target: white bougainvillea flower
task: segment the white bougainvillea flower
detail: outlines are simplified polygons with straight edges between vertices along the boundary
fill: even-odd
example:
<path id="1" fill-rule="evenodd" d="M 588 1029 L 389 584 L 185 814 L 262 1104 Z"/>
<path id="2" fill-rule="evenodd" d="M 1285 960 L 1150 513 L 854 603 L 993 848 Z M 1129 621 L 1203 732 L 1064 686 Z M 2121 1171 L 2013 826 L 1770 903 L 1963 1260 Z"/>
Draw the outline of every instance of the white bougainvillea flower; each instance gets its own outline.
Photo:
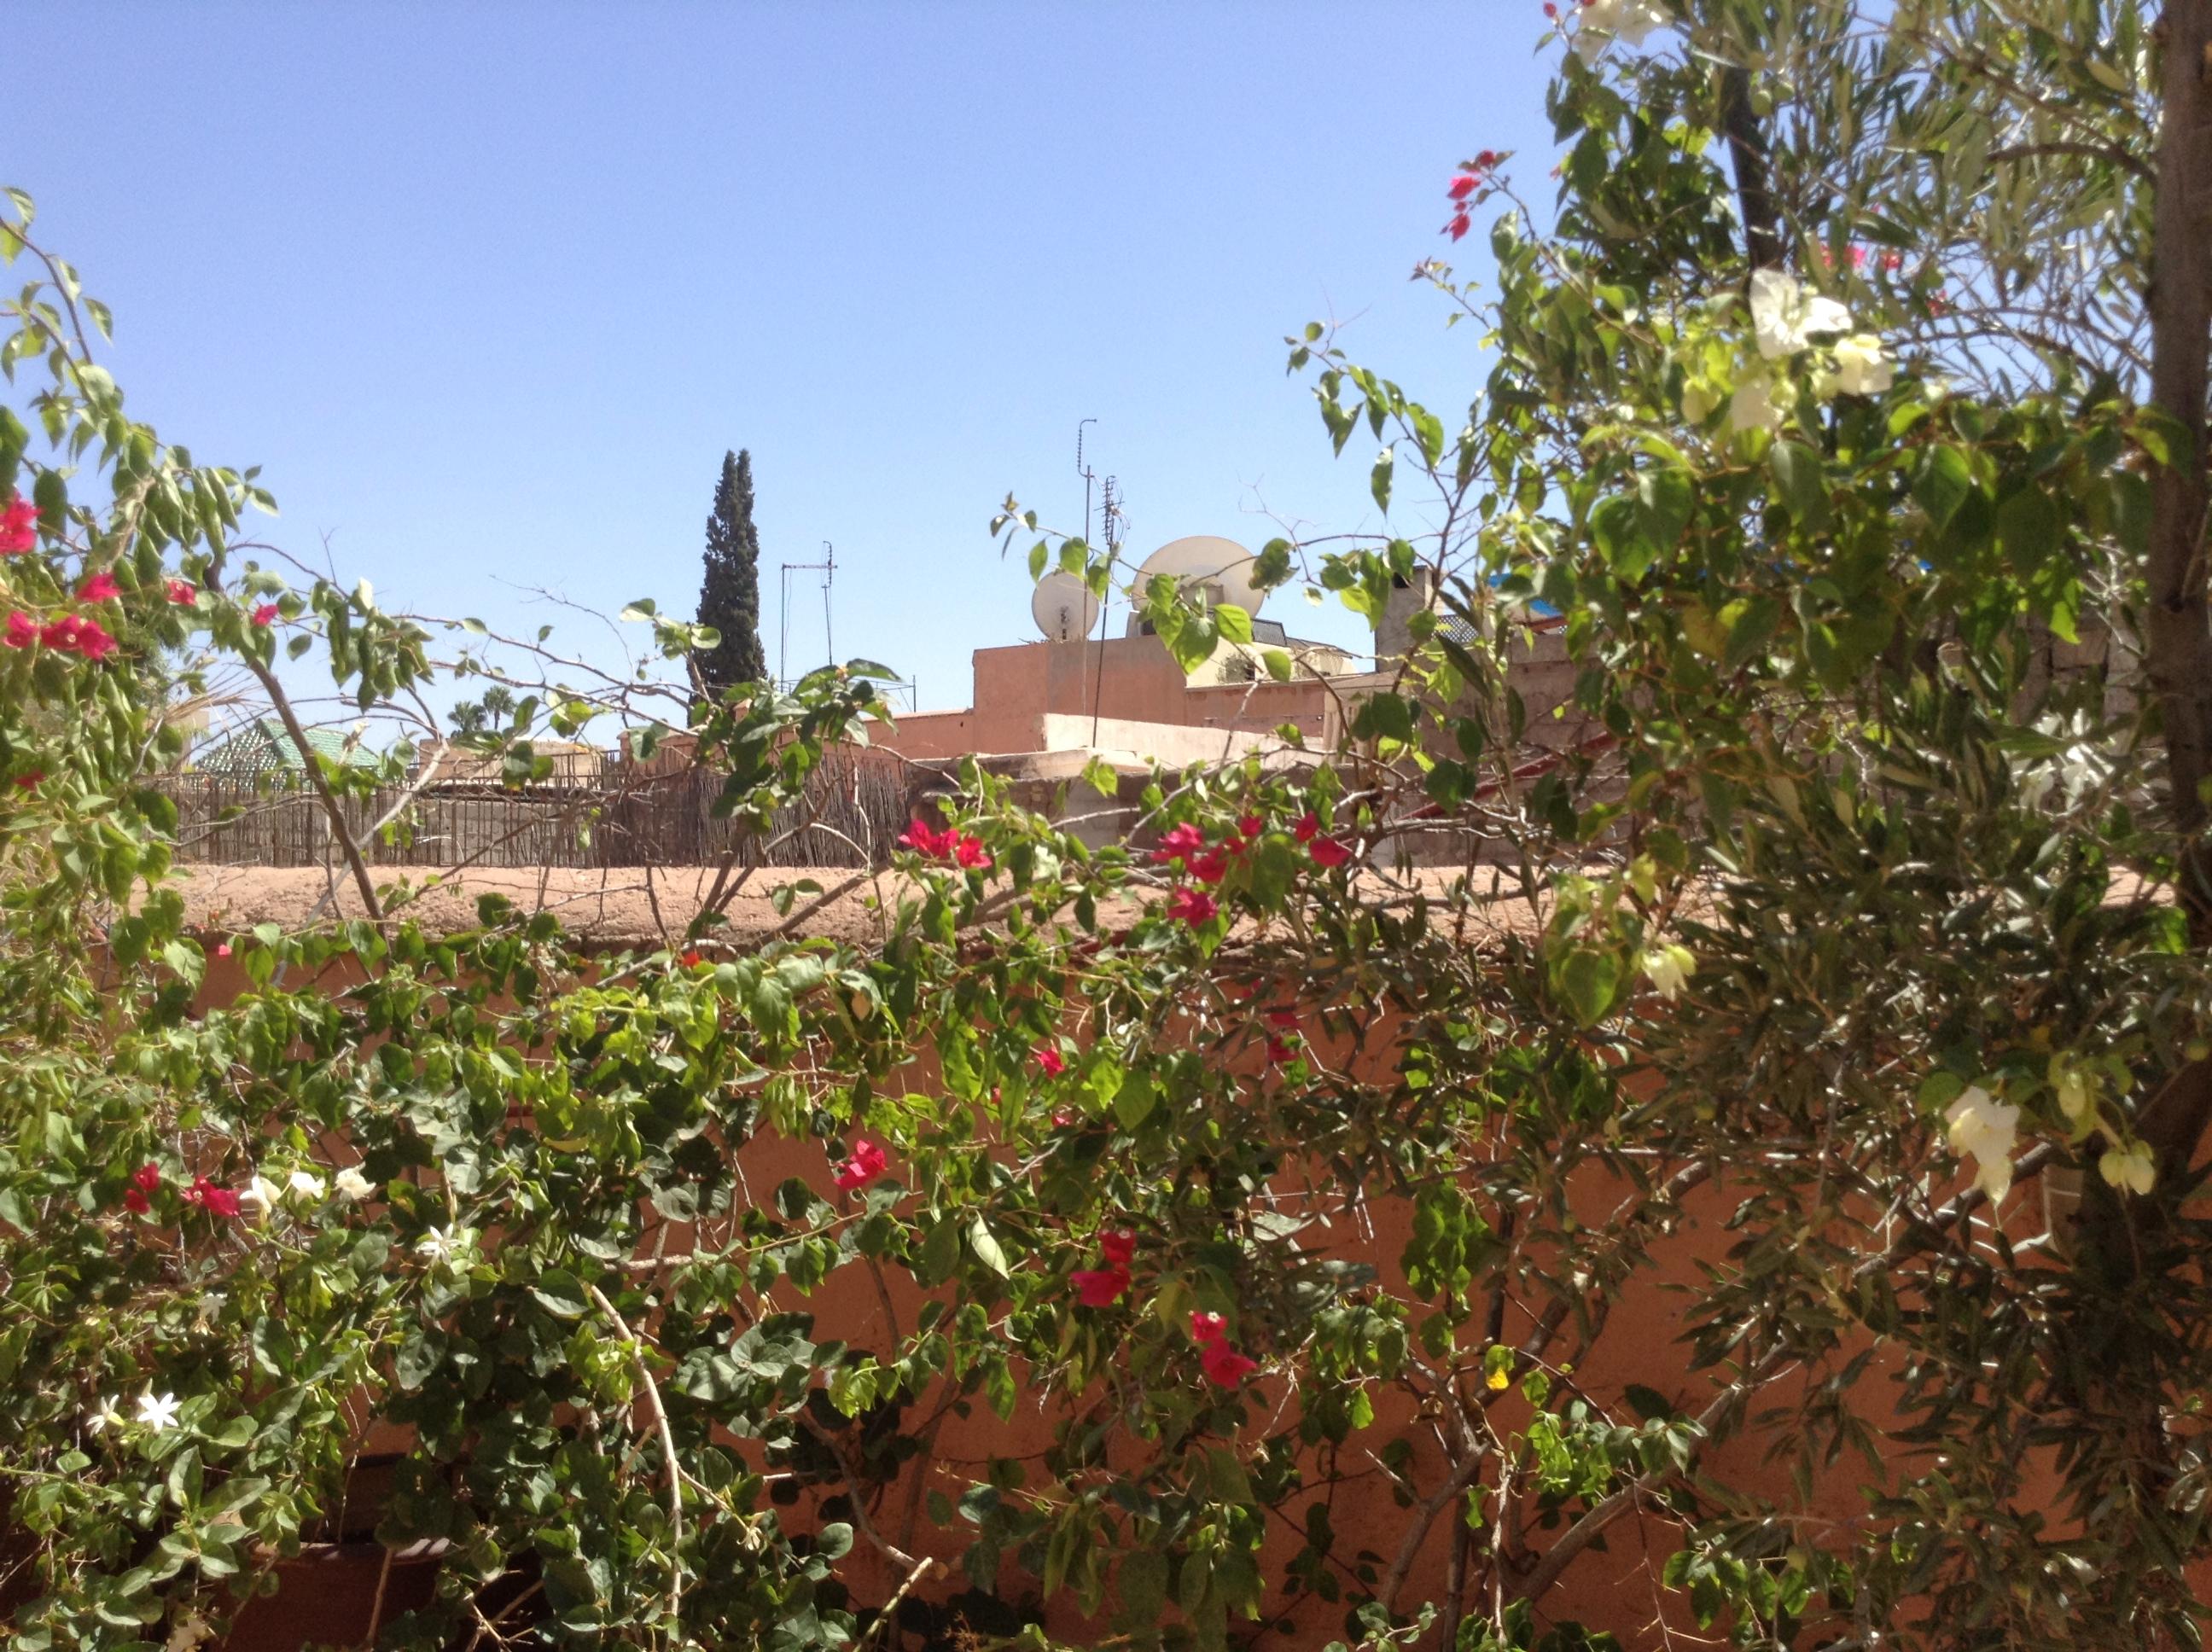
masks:
<path id="1" fill-rule="evenodd" d="M 1760 357 L 1771 361 L 1786 358 L 1807 348 L 1814 333 L 1848 333 L 1852 323 L 1848 311 L 1838 301 L 1807 290 L 1796 278 L 1771 270 L 1759 270 L 1751 276 L 1750 298 L 1754 339 Z"/>
<path id="2" fill-rule="evenodd" d="M 150 1388 L 137 1400 L 136 1420 L 158 1434 L 175 1425 L 181 1404 L 173 1394 L 166 1393 L 155 1397 Z"/>
<path id="3" fill-rule="evenodd" d="M 349 1201 L 357 1201 L 368 1197 L 374 1192 L 374 1185 L 356 1168 L 348 1167 L 337 1173 L 335 1181 L 336 1192 Z"/>
<path id="4" fill-rule="evenodd" d="M 319 1200 L 325 1195 L 325 1183 L 320 1175 L 305 1169 L 294 1169 L 287 1179 L 289 1190 L 294 1194 L 310 1200 Z"/>
<path id="5" fill-rule="evenodd" d="M 125 1420 L 119 1408 L 119 1400 L 112 1395 L 101 1399 L 88 1417 L 86 1425 L 88 1431 L 96 1434 L 112 1427 L 120 1427 Z"/>
<path id="6" fill-rule="evenodd" d="M 1875 395 L 1888 392 L 1893 382 L 1893 366 L 1884 352 L 1881 342 L 1875 335 L 1859 332 L 1838 341 L 1833 348 L 1837 363 L 1834 376 L 1837 388 L 1847 394 Z"/>
<path id="7" fill-rule="evenodd" d="M 189 1612 L 173 1629 L 165 1644 L 164 1652 L 191 1652 L 215 1637 L 214 1627 L 198 1612 Z"/>
<path id="8" fill-rule="evenodd" d="M 1662 998 L 1671 1001 L 1678 996 L 1687 980 L 1696 971 L 1695 956 L 1686 948 L 1678 944 L 1668 944 L 1644 952 L 1641 961 L 1643 970 L 1651 981 L 1654 989 Z"/>
<path id="9" fill-rule="evenodd" d="M 2018 1107 L 1995 1101 L 1985 1090 L 1978 1085 L 1968 1087 L 1945 1112 L 1949 1140 L 1954 1151 L 1975 1160 L 1975 1181 L 1994 1203 L 2002 1200 L 2012 1183 L 2012 1156 L 2017 1139 Z"/>
<path id="10" fill-rule="evenodd" d="M 240 1203 L 256 1220 L 264 1220 L 276 1208 L 282 1196 L 282 1191 L 274 1181 L 257 1173 L 240 1193 Z"/>
<path id="11" fill-rule="evenodd" d="M 1674 21 L 1665 8 L 1650 0 L 1586 0 L 1579 13 L 1572 48 L 1585 64 L 1590 64 L 1616 39 L 1629 47 L 1638 47 L 1653 29 L 1668 27 Z"/>
<path id="12" fill-rule="evenodd" d="M 2052 1081 L 2057 1100 L 2069 1122 L 2078 1125 L 2088 1115 L 2094 1099 L 2094 1086 L 2090 1075 L 2069 1060 L 2054 1062 Z"/>
<path id="13" fill-rule="evenodd" d="M 1787 404 L 1778 393 L 1774 381 L 1765 374 L 1752 374 L 1740 381 L 1730 400 L 1729 416 L 1730 429 L 1739 432 L 1760 430 L 1778 432 L 1787 417 Z"/>
<path id="14" fill-rule="evenodd" d="M 2110 1186 L 2139 1195 L 2148 1195 L 2152 1190 L 2156 1176 L 2155 1157 L 2148 1144 L 2139 1141 L 2108 1150 L 2100 1159 L 2100 1173 Z"/>

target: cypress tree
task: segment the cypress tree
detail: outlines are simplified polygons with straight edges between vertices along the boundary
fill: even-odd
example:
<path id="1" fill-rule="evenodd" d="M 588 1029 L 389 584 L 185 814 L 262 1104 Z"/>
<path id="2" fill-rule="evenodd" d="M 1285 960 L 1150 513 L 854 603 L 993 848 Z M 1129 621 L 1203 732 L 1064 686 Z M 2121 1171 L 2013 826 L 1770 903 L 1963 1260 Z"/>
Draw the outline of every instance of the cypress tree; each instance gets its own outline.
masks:
<path id="1" fill-rule="evenodd" d="M 758 534 L 753 520 L 753 491 L 749 451 L 726 454 L 706 529 L 703 580 L 696 618 L 720 632 L 720 645 L 695 657 L 700 674 L 710 692 L 717 694 L 733 685 L 758 682 L 768 675 L 759 633 Z"/>

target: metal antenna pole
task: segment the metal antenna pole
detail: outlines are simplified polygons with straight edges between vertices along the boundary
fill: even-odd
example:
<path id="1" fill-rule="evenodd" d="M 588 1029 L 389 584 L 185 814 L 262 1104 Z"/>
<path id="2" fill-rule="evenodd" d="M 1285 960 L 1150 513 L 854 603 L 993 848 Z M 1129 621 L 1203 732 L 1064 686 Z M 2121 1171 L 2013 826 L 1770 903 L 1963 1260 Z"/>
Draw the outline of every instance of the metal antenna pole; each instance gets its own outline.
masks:
<path id="1" fill-rule="evenodd" d="M 1107 616 L 1112 590 L 1112 573 L 1118 554 L 1120 540 L 1115 526 L 1117 516 L 1115 477 L 1107 477 L 1103 489 L 1104 515 L 1103 526 L 1108 553 L 1108 588 L 1106 598 L 1101 601 L 1097 680 L 1093 695 L 1093 722 L 1090 744 L 1094 751 L 1097 748 L 1102 701 L 1105 643 L 1107 639 Z"/>
<path id="2" fill-rule="evenodd" d="M 834 580 L 834 547 L 830 541 L 823 540 L 824 553 L 823 590 L 824 598 L 825 645 L 828 654 L 828 664 L 833 667 L 836 664 L 830 593 Z"/>

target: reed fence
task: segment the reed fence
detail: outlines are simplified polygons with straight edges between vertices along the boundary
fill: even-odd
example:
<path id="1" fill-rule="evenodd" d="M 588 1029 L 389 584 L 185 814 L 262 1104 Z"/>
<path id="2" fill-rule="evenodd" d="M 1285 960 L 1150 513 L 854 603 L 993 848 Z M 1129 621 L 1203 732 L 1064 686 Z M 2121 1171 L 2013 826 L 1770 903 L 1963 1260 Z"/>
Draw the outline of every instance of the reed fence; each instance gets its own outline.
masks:
<path id="1" fill-rule="evenodd" d="M 654 774 L 613 765 L 603 775 L 514 790 L 483 783 L 440 783 L 414 794 L 398 786 L 339 801 L 349 833 L 373 863 L 396 866 L 606 868 L 713 864 L 734 849 L 739 865 L 858 866 L 884 861 L 932 779 L 884 750 L 833 747 L 811 777 L 802 799 L 780 811 L 769 832 L 761 835 L 711 811 L 722 777 L 703 768 Z M 192 863 L 283 867 L 325 865 L 337 847 L 324 804 L 301 775 L 249 778 L 180 773 L 158 783 L 177 805 L 177 856 Z"/>

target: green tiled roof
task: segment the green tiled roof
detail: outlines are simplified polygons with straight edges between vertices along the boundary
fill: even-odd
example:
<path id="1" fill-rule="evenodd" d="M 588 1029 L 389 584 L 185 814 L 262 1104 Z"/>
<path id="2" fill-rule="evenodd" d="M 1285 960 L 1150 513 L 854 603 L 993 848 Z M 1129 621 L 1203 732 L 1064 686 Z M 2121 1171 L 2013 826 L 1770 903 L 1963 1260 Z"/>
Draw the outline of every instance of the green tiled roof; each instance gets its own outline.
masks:
<path id="1" fill-rule="evenodd" d="M 303 756 L 278 719 L 270 714 L 240 726 L 199 756 L 196 765 L 202 772 L 220 775 L 246 777 L 270 774 L 305 773 Z M 331 762 L 344 762 L 344 736 L 337 731 L 320 728 L 306 730 L 308 747 Z"/>

